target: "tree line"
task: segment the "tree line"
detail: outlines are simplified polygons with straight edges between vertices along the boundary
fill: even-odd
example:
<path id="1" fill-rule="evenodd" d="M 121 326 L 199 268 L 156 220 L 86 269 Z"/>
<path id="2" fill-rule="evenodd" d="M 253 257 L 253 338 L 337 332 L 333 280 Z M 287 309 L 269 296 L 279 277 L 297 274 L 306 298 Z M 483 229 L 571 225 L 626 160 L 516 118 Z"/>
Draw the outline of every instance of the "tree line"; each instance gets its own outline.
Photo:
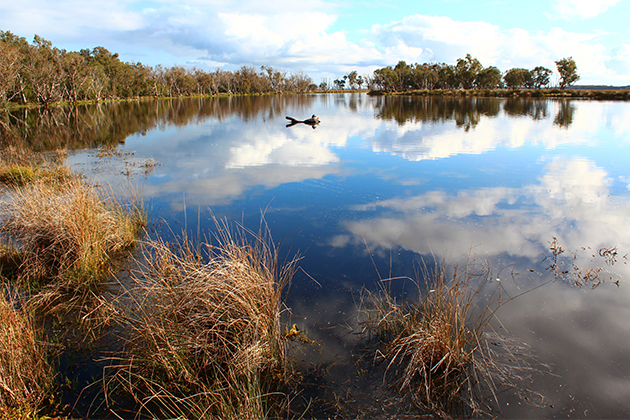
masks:
<path id="1" fill-rule="evenodd" d="M 363 77 L 354 70 L 332 82 L 325 77 L 318 86 L 303 71 L 287 72 L 264 66 L 259 68 L 244 66 L 234 72 L 218 69 L 213 72 L 179 66 L 167 67 L 160 65 L 153 67 L 137 63 L 122 62 L 118 55 L 101 46 L 74 52 L 54 47 L 51 42 L 35 35 L 32 43 L 7 31 L 0 30 L 0 103 L 38 103 L 44 105 L 60 102 L 98 101 L 147 97 L 173 97 L 226 94 L 301 93 L 318 90 L 324 91 L 362 88 L 365 84 L 369 89 L 400 93 L 407 90 L 523 88 L 539 89 L 549 87 L 552 71 L 541 66 L 531 69 L 515 68 L 503 73 L 495 66 L 485 67 L 469 54 L 454 65 L 442 63 L 408 64 L 402 60 L 396 65 L 375 70 L 372 75 Z M 555 62 L 561 79 L 558 85 L 562 88 L 572 85 L 579 77 L 574 60 L 570 57 Z"/>
<path id="2" fill-rule="evenodd" d="M 390 92 L 402 92 L 412 90 L 456 89 L 496 89 L 500 88 L 521 89 L 540 89 L 550 87 L 551 70 L 542 66 L 538 66 L 533 69 L 515 68 L 508 70 L 504 73 L 495 66 L 485 67 L 468 53 L 465 58 L 458 59 L 455 65 L 439 63 L 408 64 L 404 61 L 400 61 L 395 67 L 390 66 L 375 70 L 372 77 L 367 81 L 368 87 L 373 90 L 380 90 Z M 555 62 L 560 76 L 559 83 L 559 88 L 565 88 L 571 85 L 579 79 L 575 62 L 571 56 Z"/>
<path id="3" fill-rule="evenodd" d="M 102 46 L 76 52 L 55 48 L 52 43 L 36 35 L 32 43 L 28 43 L 25 38 L 0 30 L 0 102 L 37 103 L 44 105 L 64 101 L 75 103 L 88 100 L 95 101 L 145 97 L 176 97 L 198 95 L 268 93 L 295 92 L 299 93 L 317 89 L 311 78 L 302 71 L 288 73 L 265 65 L 258 69 L 245 66 L 235 71 L 227 71 L 220 69 L 210 72 L 178 66 L 166 67 L 159 65 L 152 67 L 137 63 L 128 63 L 121 61 L 117 53 L 112 53 Z"/>

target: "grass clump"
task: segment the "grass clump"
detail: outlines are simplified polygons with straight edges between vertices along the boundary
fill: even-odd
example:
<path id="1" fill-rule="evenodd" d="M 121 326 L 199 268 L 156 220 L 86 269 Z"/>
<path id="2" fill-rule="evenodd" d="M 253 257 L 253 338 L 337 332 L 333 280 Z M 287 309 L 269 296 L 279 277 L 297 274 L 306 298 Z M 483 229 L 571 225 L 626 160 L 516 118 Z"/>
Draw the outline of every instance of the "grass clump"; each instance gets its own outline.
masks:
<path id="1" fill-rule="evenodd" d="M 132 394 L 143 412 L 155 417 L 262 419 L 281 406 L 283 387 L 288 377 L 285 330 L 280 319 L 284 311 L 283 294 L 297 267 L 297 258 L 281 265 L 278 259 L 278 251 L 270 241 L 252 233 L 253 245 L 248 242 L 244 229 L 233 235 L 226 223 L 218 223 L 217 245 L 203 244 L 203 249 L 194 247 L 186 240 L 176 246 L 157 240 L 149 242 L 144 253 L 142 267 L 135 276 L 136 283 L 127 319 L 131 330 L 127 345 L 127 357 L 119 364 L 117 373 L 110 381 L 110 398 L 117 390 Z"/>
<path id="2" fill-rule="evenodd" d="M 494 296 L 482 307 L 477 306 L 485 279 L 476 287 L 472 287 L 471 280 L 474 276 L 467 269 L 459 275 L 456 267 L 452 276 L 448 276 L 445 267 L 436 265 L 431 275 L 425 265 L 421 273 L 424 278 L 424 288 L 417 282 L 418 298 L 400 301 L 383 288 L 380 293 L 367 295 L 367 305 L 362 310 L 363 322 L 369 335 L 380 343 L 377 353 L 386 366 L 386 379 L 392 379 L 390 385 L 396 387 L 400 395 L 411 399 L 414 405 L 426 409 L 443 417 L 477 415 L 484 412 L 478 393 L 480 380 L 488 374 L 490 361 L 482 352 L 483 333 L 493 314 L 490 305 L 498 301 Z"/>
<path id="3" fill-rule="evenodd" d="M 23 185 L 28 183 L 32 181 L 36 178 L 36 172 L 31 166 L 12 165 L 7 167 L 0 169 L 0 182 L 10 185 Z"/>
<path id="4" fill-rule="evenodd" d="M 47 167 L 19 164 L 11 164 L 0 168 L 0 182 L 13 187 L 23 186 L 38 180 L 55 181 L 62 182 L 75 177 L 68 168 L 62 165 L 56 165 Z"/>
<path id="5" fill-rule="evenodd" d="M 13 255 L 21 255 L 17 279 L 27 282 L 53 280 L 72 286 L 91 286 L 98 282 L 108 270 L 112 257 L 117 253 L 133 245 L 140 228 L 145 222 L 145 216 L 140 206 L 125 207 L 102 190 L 73 175 L 73 177 L 39 179 L 25 185 L 19 185 L 6 191 L 4 200 L 0 205 L 0 237 L 5 246 L 5 250 L 12 250 Z"/>
<path id="6" fill-rule="evenodd" d="M 41 335 L 36 326 L 32 312 L 27 304 L 21 301 L 15 293 L 9 293 L 5 287 L 0 292 L 0 418 L 31 418 L 50 395 L 54 385 L 54 371 L 48 361 L 48 354 L 46 346 L 40 341 Z"/>

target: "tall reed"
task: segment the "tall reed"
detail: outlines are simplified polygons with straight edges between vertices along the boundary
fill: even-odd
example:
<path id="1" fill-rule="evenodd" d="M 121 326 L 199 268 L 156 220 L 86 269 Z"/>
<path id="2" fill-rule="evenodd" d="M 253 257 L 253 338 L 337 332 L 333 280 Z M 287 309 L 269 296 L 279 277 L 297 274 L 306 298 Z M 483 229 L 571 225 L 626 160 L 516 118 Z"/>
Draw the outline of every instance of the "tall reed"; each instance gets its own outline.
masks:
<path id="1" fill-rule="evenodd" d="M 205 243 L 196 248 L 186 239 L 175 245 L 158 240 L 149 241 L 145 246 L 140 269 L 134 276 L 135 282 L 129 307 L 127 322 L 131 330 L 127 344 L 127 355 L 118 365 L 116 374 L 110 381 L 109 396 L 115 396 L 115 390 L 125 390 L 135 397 L 142 410 L 158 417 L 263 419 L 276 407 L 287 375 L 285 340 L 281 317 L 284 310 L 283 293 L 297 269 L 297 257 L 283 264 L 279 260 L 279 252 L 264 234 L 254 234 L 241 229 L 233 233 L 226 222 L 217 222 L 216 246 Z"/>
<path id="2" fill-rule="evenodd" d="M 500 302 L 500 296 L 492 294 L 489 299 L 481 299 L 481 292 L 489 275 L 487 271 L 473 275 L 469 266 L 459 274 L 456 266 L 452 275 L 448 276 L 446 265 L 436 263 L 431 272 L 424 264 L 415 283 L 418 291 L 418 299 L 399 300 L 384 286 L 379 293 L 368 293 L 363 300 L 362 321 L 372 339 L 376 338 L 382 347 L 377 352 L 386 365 L 386 376 L 402 395 L 409 396 L 415 404 L 444 417 L 466 414 L 476 415 L 484 410 L 478 396 L 480 379 L 488 379 L 490 384 L 489 372 L 492 362 L 483 352 L 483 334 Z M 473 278 L 481 282 L 473 286 Z"/>
<path id="3" fill-rule="evenodd" d="M 48 397 L 54 383 L 54 371 L 48 361 L 48 354 L 46 345 L 41 342 L 41 334 L 36 326 L 32 312 L 29 305 L 21 300 L 15 292 L 10 292 L 9 288 L 3 287 L 0 290 L 0 418 L 11 418 L 30 417 Z"/>
<path id="4" fill-rule="evenodd" d="M 134 244 L 137 234 L 147 219 L 140 205 L 124 206 L 104 190 L 90 184 L 77 176 L 70 177 L 38 179 L 24 185 L 18 185 L 6 191 L 4 199 L 0 204 L 0 237 L 6 246 L 21 255 L 21 263 L 19 267 L 19 279 L 25 282 L 55 280 L 73 287 L 84 286 L 90 287 L 98 282 L 108 270 L 115 254 Z"/>

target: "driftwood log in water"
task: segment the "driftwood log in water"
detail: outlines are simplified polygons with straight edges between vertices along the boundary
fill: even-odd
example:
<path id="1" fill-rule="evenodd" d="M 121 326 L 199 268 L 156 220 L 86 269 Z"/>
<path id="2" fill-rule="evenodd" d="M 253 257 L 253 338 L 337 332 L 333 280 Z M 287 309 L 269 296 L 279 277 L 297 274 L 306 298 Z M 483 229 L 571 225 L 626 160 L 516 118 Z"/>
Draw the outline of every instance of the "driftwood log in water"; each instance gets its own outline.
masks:
<path id="1" fill-rule="evenodd" d="M 292 117 L 287 116 L 286 119 L 287 119 L 291 122 L 286 126 L 289 127 L 299 123 L 310 125 L 315 129 L 317 124 L 321 123 L 319 119 L 316 115 L 312 115 L 312 117 L 305 120 L 298 120 Z"/>

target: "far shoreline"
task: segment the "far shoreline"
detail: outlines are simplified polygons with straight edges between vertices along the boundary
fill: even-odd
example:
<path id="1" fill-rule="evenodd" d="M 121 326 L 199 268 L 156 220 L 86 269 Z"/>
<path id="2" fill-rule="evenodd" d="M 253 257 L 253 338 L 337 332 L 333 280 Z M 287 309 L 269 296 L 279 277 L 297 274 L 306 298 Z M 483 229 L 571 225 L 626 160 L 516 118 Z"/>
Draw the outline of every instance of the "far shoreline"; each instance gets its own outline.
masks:
<path id="1" fill-rule="evenodd" d="M 399 92 L 388 92 L 380 90 L 374 90 L 367 93 L 371 96 L 432 96 L 455 97 L 486 97 L 509 98 L 542 98 L 575 99 L 608 100 L 630 100 L 630 89 L 591 89 L 569 88 L 566 89 L 554 88 L 548 89 L 436 89 L 430 90 L 424 89 L 403 91 Z"/>
<path id="2" fill-rule="evenodd" d="M 573 99 L 608 100 L 630 100 L 630 87 L 613 87 L 606 89 L 591 89 L 576 87 L 571 87 L 563 89 L 558 88 L 540 89 L 509 89 L 505 88 L 489 89 L 422 89 L 402 91 L 393 91 L 358 89 L 351 89 L 322 91 L 318 90 L 301 92 L 273 92 L 244 94 L 240 93 L 229 94 L 224 92 L 212 95 L 193 95 L 171 96 L 145 96 L 129 98 L 90 100 L 85 100 L 74 102 L 65 101 L 47 104 L 31 103 L 20 104 L 11 102 L 0 103 L 0 110 L 9 111 L 26 108 L 31 109 L 113 103 L 153 100 L 164 100 L 206 98 L 271 96 L 280 95 L 300 95 L 354 93 L 366 93 L 370 96 L 405 96 L 446 97 L 530 98 Z"/>

